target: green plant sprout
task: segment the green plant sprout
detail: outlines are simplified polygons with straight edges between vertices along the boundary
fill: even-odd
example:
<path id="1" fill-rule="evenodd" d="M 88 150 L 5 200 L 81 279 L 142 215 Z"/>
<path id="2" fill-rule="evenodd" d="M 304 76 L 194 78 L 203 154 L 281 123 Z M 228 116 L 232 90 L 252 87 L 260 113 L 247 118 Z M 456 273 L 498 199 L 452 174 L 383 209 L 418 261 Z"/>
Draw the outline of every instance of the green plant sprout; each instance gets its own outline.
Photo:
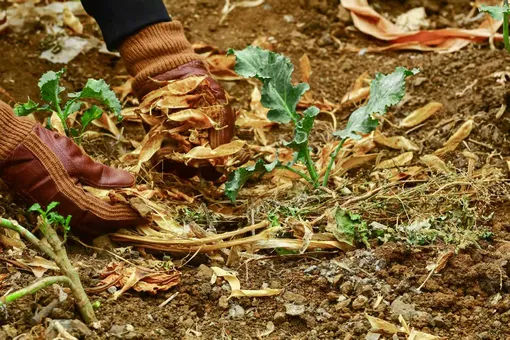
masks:
<path id="1" fill-rule="evenodd" d="M 283 142 L 284 146 L 292 148 L 295 152 L 293 161 L 288 164 L 281 164 L 277 157 L 273 163 L 267 164 L 260 158 L 254 165 L 238 169 L 231 173 L 226 184 L 225 193 L 230 200 L 235 201 L 239 191 L 247 181 L 257 173 L 266 173 L 278 168 L 284 168 L 299 175 L 317 188 L 320 183 L 319 174 L 312 159 L 309 144 L 309 137 L 313 127 L 315 119 L 321 110 L 314 106 L 310 107 L 301 114 L 296 112 L 297 105 L 305 92 L 309 90 L 309 84 L 301 83 L 295 86 L 290 83 L 294 67 L 289 59 L 279 54 L 256 47 L 251 46 L 241 51 L 229 50 L 228 54 L 234 54 L 236 58 L 235 72 L 246 78 L 256 78 L 262 82 L 261 99 L 262 105 L 268 109 L 267 118 L 271 121 L 279 123 L 291 123 L 295 126 L 293 139 L 289 142 Z M 327 186 L 332 167 L 337 156 L 347 138 L 358 139 L 362 137 L 357 133 L 368 133 L 376 129 L 379 121 L 372 116 L 376 114 L 382 115 L 386 113 L 387 107 L 397 104 L 403 97 L 405 93 L 405 80 L 408 76 L 416 74 L 418 70 L 410 71 L 402 67 L 398 67 L 395 72 L 389 75 L 377 74 L 376 78 L 371 85 L 371 94 L 368 103 L 354 112 L 351 116 L 345 129 L 334 133 L 342 139 L 332 154 L 322 182 L 322 186 Z M 307 166 L 307 174 L 291 167 L 297 162 L 301 162 Z"/>
<path id="2" fill-rule="evenodd" d="M 508 52 L 510 52 L 510 48 L 509 25 L 509 20 L 510 8 L 508 0 L 504 0 L 503 6 L 493 6 L 481 5 L 480 12 L 484 12 L 487 13 L 497 21 L 503 20 L 503 34 L 505 47 Z"/>
<path id="3" fill-rule="evenodd" d="M 63 274 L 62 276 L 53 276 L 42 279 L 22 289 L 4 296 L 0 298 L 0 307 L 28 295 L 32 294 L 53 284 L 63 284 L 69 286 L 73 294 L 77 306 L 84 321 L 89 324 L 97 320 L 95 314 L 93 307 L 82 285 L 78 274 L 68 258 L 64 245 L 69 226 L 71 216 L 65 218 L 52 210 L 59 204 L 53 201 L 44 211 L 39 204 L 33 205 L 28 211 L 39 212 L 39 228 L 46 242 L 39 239 L 32 233 L 14 221 L 2 218 L 0 220 L 0 227 L 13 230 L 20 234 L 24 238 L 55 262 Z M 56 229 L 60 227 L 64 228 L 64 240 L 62 241 L 58 235 Z"/>
<path id="4" fill-rule="evenodd" d="M 64 101 L 61 97 L 61 93 L 66 90 L 64 87 L 60 86 L 60 80 L 66 70 L 65 68 L 57 72 L 50 71 L 42 75 L 38 84 L 40 91 L 41 99 L 47 103 L 41 106 L 30 99 L 25 104 L 17 104 L 14 108 L 14 112 L 19 116 L 26 116 L 36 111 L 55 112 L 61 121 L 64 130 L 67 136 L 73 138 L 77 144 L 81 144 L 81 139 L 87 127 L 95 120 L 101 118 L 103 111 L 100 107 L 93 105 L 84 111 L 80 120 L 80 127 L 76 128 L 69 126 L 68 119 L 71 115 L 81 110 L 84 104 L 83 100 L 89 99 L 98 101 L 105 106 L 116 115 L 119 122 L 122 118 L 120 113 L 121 109 L 121 104 L 107 83 L 103 80 L 89 79 L 84 87 L 80 92 L 68 93 L 69 100 L 63 105 Z M 49 122 L 47 128 L 51 129 Z"/>

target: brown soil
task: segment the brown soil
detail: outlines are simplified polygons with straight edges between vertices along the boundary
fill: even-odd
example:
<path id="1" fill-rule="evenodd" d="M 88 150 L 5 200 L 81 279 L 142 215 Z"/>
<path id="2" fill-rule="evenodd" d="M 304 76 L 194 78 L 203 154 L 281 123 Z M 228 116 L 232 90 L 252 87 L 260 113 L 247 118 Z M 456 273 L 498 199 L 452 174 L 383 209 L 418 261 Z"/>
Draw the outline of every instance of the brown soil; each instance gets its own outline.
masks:
<path id="1" fill-rule="evenodd" d="M 265 330 L 268 322 L 274 322 L 275 329 L 267 339 L 363 339 L 370 328 L 364 313 L 398 323 L 398 312 L 403 313 L 410 325 L 418 330 L 452 339 L 510 339 L 510 287 L 508 202 L 504 201 L 495 209 L 495 219 L 485 226 L 495 234 L 493 242 L 481 242 L 479 246 L 457 251 L 443 271 L 428 280 L 420 292 L 416 289 L 428 275 L 427 265 L 436 262 L 439 255 L 449 247 L 441 243 L 423 247 L 409 246 L 402 242 L 376 245 L 373 250 L 359 249 L 351 252 L 328 255 L 276 256 L 247 262 L 232 269 L 237 271 L 243 289 L 284 288 L 284 295 L 268 298 L 232 298 L 226 306 L 219 303 L 220 297 L 230 295 L 226 282 L 210 283 L 211 272 L 199 264 L 214 265 L 205 257 L 198 257 L 184 266 L 181 285 L 167 292 L 152 296 L 130 291 L 121 296 L 118 301 L 109 301 L 110 293 L 105 292 L 91 298 L 102 302 L 97 314 L 101 322 L 89 338 L 115 338 L 109 332 L 114 325 L 132 325 L 135 329 L 119 337 L 129 339 L 254 339 Z M 212 0 L 166 1 L 174 19 L 183 21 L 191 42 L 205 42 L 223 48 L 243 48 L 259 37 L 272 37 L 276 42 L 276 51 L 288 55 L 296 63 L 305 52 L 310 57 L 313 71 L 311 86 L 315 96 L 338 103 L 361 73 L 390 72 L 397 66 L 420 67 L 420 81 L 412 81 L 404 104 L 395 109 L 389 119 L 399 118 L 430 101 L 442 102 L 445 108 L 424 126 L 409 136 L 426 150 L 436 150 L 466 118 L 473 117 L 477 126 L 466 145 L 481 158 L 480 164 L 494 151 L 498 151 L 502 169 L 506 169 L 504 158 L 509 156 L 510 111 L 497 122 L 493 118 L 506 100 L 507 88 L 493 74 L 499 71 L 509 71 L 510 54 L 502 50 L 490 50 L 488 45 L 473 45 L 453 54 L 408 53 L 361 54 L 342 52 L 330 34 L 346 44 L 362 48 L 379 43 L 368 38 L 337 18 L 337 2 L 332 0 L 298 1 L 266 0 L 264 5 L 254 8 L 238 8 L 231 13 L 223 25 L 217 25 L 224 2 Z M 34 31 L 30 34 L 20 35 L 10 32 L 0 34 L 0 86 L 17 101 L 38 97 L 37 81 L 42 73 L 59 66 L 39 59 L 39 43 L 43 35 Z M 121 61 L 115 57 L 92 51 L 78 57 L 67 65 L 66 85 L 76 90 L 89 78 L 103 78 L 111 84 L 123 83 L 118 77 L 126 74 Z M 43 338 L 45 324 L 33 327 L 28 322 L 36 311 L 51 301 L 52 289 L 27 297 L 9 306 L 1 322 L 0 339 L 27 333 L 32 338 Z M 378 11 L 394 16 L 419 5 L 425 6 L 436 27 L 455 22 L 456 15 L 467 13 L 470 1 L 450 0 L 396 1 L 370 1 Z M 111 259 L 80 247 L 73 247 L 73 260 L 79 267 L 86 287 L 98 282 L 98 268 L 104 268 Z M 1 292 L 21 287 L 34 280 L 32 273 L 14 274 L 17 270 L 3 262 L 1 272 L 13 274 L 1 284 Z M 237 107 L 248 107 L 250 90 L 244 82 L 225 83 Z M 0 203 L 7 216 L 25 221 L 21 212 L 26 207 L 5 193 Z M 287 303 L 305 304 L 305 312 L 299 316 L 284 316 Z M 462 156 L 452 156 L 453 165 L 466 167 Z M 158 305 L 177 292 L 178 296 L 162 309 Z M 60 307 L 71 312 L 70 318 L 76 317 L 72 303 Z M 336 117 L 346 117 L 353 108 L 343 108 Z M 238 305 L 244 310 L 244 316 L 231 316 Z M 376 309 L 372 307 L 380 295 L 383 299 Z M 132 250 L 129 256 L 136 259 L 141 254 Z M 9 97 L 0 92 L 0 98 L 9 102 Z M 283 19 L 292 15 L 292 23 Z M 3 256 L 10 257 L 6 248 Z"/>

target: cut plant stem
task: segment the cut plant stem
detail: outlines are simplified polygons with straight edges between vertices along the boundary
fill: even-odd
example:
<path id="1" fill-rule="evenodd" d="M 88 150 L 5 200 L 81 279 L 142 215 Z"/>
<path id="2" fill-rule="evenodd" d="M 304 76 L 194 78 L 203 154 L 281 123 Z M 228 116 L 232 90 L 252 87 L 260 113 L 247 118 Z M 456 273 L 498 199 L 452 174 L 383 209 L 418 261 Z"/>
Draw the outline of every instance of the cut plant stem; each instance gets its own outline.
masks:
<path id="1" fill-rule="evenodd" d="M 509 27 L 509 15 L 506 11 L 503 15 L 503 32 L 505 47 L 506 48 L 509 53 L 510 51 L 510 39 L 509 34 L 510 36 Z M 509 6 L 509 2 L 508 0 L 504 0 L 504 6 Z"/>
<path id="2" fill-rule="evenodd" d="M 52 259 L 57 265 L 65 276 L 69 279 L 71 283 L 70 287 L 81 315 L 84 321 L 89 324 L 97 320 L 91 303 L 82 285 L 78 274 L 68 258 L 65 249 L 62 245 L 57 233 L 51 225 L 41 225 L 41 230 L 46 238 L 51 248 L 46 245 L 29 231 L 15 222 L 2 218 L 0 221 L 0 226 L 18 232 L 24 238 Z"/>
<path id="3" fill-rule="evenodd" d="M 343 138 L 330 156 L 330 160 L 325 173 L 322 185 L 325 187 L 327 186 L 332 168 L 336 158 L 347 138 Z"/>

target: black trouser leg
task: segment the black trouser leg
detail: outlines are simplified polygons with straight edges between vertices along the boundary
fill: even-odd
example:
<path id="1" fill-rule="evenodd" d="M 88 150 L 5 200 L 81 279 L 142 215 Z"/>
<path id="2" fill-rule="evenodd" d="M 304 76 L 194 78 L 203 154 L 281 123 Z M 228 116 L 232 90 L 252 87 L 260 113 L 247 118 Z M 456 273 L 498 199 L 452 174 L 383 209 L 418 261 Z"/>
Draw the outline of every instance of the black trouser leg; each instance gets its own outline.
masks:
<path id="1" fill-rule="evenodd" d="M 80 0 L 88 14 L 92 16 L 98 22 L 109 50 L 116 50 L 125 39 L 147 26 L 157 23 L 172 21 L 164 5 L 162 0 Z"/>

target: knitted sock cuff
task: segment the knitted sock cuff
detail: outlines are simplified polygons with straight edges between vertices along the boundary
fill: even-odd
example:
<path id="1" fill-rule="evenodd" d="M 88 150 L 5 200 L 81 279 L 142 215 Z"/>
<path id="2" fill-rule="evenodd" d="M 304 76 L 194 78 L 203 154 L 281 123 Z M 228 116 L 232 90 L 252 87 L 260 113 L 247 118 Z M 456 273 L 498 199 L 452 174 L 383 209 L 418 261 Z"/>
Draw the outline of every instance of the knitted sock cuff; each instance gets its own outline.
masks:
<path id="1" fill-rule="evenodd" d="M 0 162 L 6 159 L 20 143 L 24 141 L 26 137 L 30 134 L 36 124 L 28 119 L 21 117 L 17 117 L 10 106 L 0 100 Z"/>
<path id="2" fill-rule="evenodd" d="M 136 34 L 126 39 L 119 48 L 120 53 L 123 59 L 129 74 L 135 78 L 133 85 L 134 93 L 142 93 L 141 88 L 150 78 L 169 71 L 194 60 L 201 60 L 200 56 L 196 54 L 184 34 L 184 31 L 181 23 L 177 21 L 155 24 L 143 29 Z"/>

